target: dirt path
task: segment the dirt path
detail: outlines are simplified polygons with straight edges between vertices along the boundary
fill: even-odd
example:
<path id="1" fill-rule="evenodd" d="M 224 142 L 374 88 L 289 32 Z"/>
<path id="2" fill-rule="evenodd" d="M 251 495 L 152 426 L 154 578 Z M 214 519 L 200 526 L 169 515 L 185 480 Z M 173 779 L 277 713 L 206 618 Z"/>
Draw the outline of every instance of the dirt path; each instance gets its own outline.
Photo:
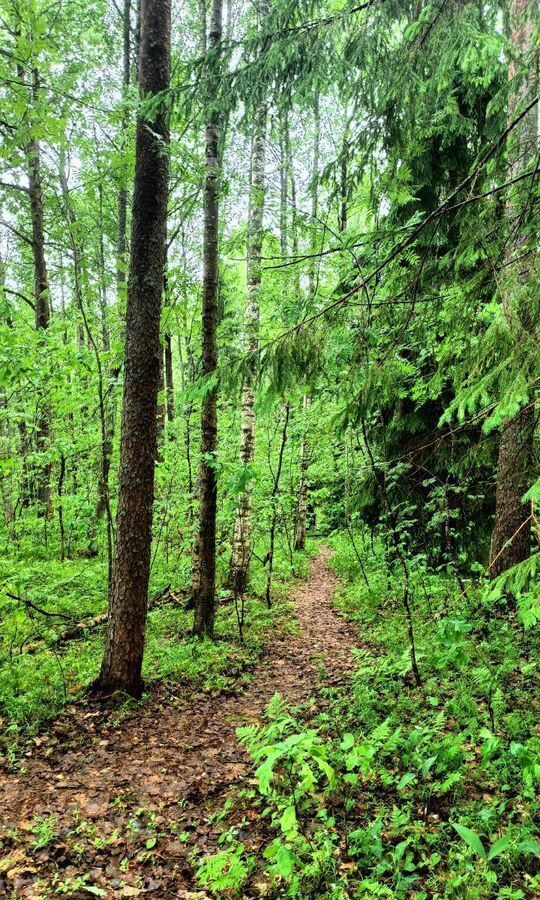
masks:
<path id="1" fill-rule="evenodd" d="M 185 690 L 168 687 L 155 692 L 145 705 L 125 719 L 91 706 L 81 707 L 59 721 L 51 735 L 33 751 L 22 774 L 0 773 L 0 805 L 6 862 L 0 864 L 0 896 L 28 900 L 57 896 L 50 887 L 54 879 L 74 889 L 67 896 L 85 898 L 91 896 L 173 898 L 194 896 L 193 871 L 189 859 L 195 844 L 205 852 L 214 848 L 221 828 L 210 820 L 213 812 L 221 807 L 232 787 L 237 787 L 250 773 L 249 761 L 235 739 L 235 729 L 246 722 L 258 721 L 276 689 L 293 704 L 303 703 L 315 693 L 322 667 L 326 672 L 325 685 L 339 686 L 348 677 L 352 664 L 353 631 L 336 613 L 332 604 L 337 579 L 328 566 L 329 551 L 325 550 L 312 564 L 309 581 L 297 587 L 293 596 L 301 633 L 277 637 L 268 648 L 248 688 L 243 693 L 227 697 L 185 696 Z M 43 817 L 42 833 L 36 834 L 36 817 Z M 84 877 L 89 891 L 78 887 L 76 879 Z M 41 837 L 45 847 L 31 848 Z M 5 840 L 14 829 L 18 833 Z"/>

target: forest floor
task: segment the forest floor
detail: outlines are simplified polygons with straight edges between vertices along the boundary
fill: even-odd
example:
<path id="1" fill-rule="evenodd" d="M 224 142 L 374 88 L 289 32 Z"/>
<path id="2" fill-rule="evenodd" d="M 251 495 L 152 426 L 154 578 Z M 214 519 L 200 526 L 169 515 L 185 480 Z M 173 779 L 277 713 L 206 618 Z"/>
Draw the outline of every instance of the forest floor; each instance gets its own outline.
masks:
<path id="1" fill-rule="evenodd" d="M 266 706 L 277 691 L 290 703 L 318 713 L 323 702 L 318 692 L 324 676 L 324 687 L 340 688 L 353 670 L 352 648 L 356 645 L 355 629 L 339 616 L 332 603 L 338 580 L 328 565 L 331 552 L 325 548 L 311 564 L 309 579 L 295 588 L 291 597 L 299 624 L 298 634 L 277 631 L 270 642 L 248 685 L 231 694 L 216 696 L 190 692 L 176 685 L 162 684 L 141 705 L 106 709 L 89 700 L 73 706 L 50 729 L 36 739 L 18 772 L 0 771 L 0 801 L 4 858 L 0 863 L 0 896 L 28 900 L 58 896 L 114 898 L 144 896 L 159 898 L 207 897 L 196 885 L 191 857 L 196 846 L 205 855 L 217 849 L 221 828 L 216 819 L 228 796 L 249 785 L 252 773 L 249 758 L 236 739 L 236 727 L 261 721 Z M 251 844 L 264 843 L 264 823 L 248 823 Z"/>

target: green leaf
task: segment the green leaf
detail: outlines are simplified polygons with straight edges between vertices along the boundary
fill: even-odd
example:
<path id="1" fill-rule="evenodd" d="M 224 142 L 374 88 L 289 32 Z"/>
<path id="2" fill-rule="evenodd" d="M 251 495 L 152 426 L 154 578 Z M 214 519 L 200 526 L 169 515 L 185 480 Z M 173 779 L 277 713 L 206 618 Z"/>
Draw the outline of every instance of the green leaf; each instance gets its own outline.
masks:
<path id="1" fill-rule="evenodd" d="M 349 733 L 344 734 L 344 735 L 340 745 L 341 749 L 345 751 L 349 750 L 353 747 L 355 742 L 353 734 Z"/>
<path id="2" fill-rule="evenodd" d="M 521 842 L 520 842 L 517 848 L 518 852 L 526 854 L 533 854 L 540 857 L 540 842 L 533 839 L 527 839 Z"/>
<path id="3" fill-rule="evenodd" d="M 399 782 L 397 786 L 397 790 L 401 791 L 407 786 L 416 782 L 417 779 L 415 774 L 411 772 L 406 772 L 402 777 Z"/>
<path id="4" fill-rule="evenodd" d="M 281 846 L 278 851 L 275 857 L 275 865 L 278 872 L 283 878 L 290 878 L 293 873 L 294 869 L 295 856 L 287 847 Z"/>
<path id="5" fill-rule="evenodd" d="M 297 824 L 297 818 L 294 806 L 288 806 L 280 819 L 280 825 L 283 832 L 288 835 L 292 832 L 296 832 Z"/>
<path id="6" fill-rule="evenodd" d="M 451 823 L 453 827 L 458 834 L 471 848 L 479 857 L 485 860 L 487 857 L 486 851 L 479 836 L 471 829 L 466 826 L 454 823 Z"/>
<path id="7" fill-rule="evenodd" d="M 155 847 L 158 840 L 154 837 L 150 837 L 146 842 L 146 848 L 149 850 Z"/>
<path id="8" fill-rule="evenodd" d="M 262 794 L 267 794 L 273 777 L 273 770 L 271 760 L 267 760 L 256 770 L 255 774 L 259 782 L 259 788 Z"/>
<path id="9" fill-rule="evenodd" d="M 426 760 L 422 766 L 422 775 L 424 779 L 427 778 L 428 775 L 435 762 L 437 761 L 437 756 L 432 756 Z"/>
<path id="10" fill-rule="evenodd" d="M 107 892 L 105 889 L 93 886 L 84 885 L 83 888 L 84 891 L 98 897 L 107 897 Z"/>
<path id="11" fill-rule="evenodd" d="M 493 859 L 500 855 L 507 849 L 510 844 L 512 840 L 511 834 L 507 833 L 495 842 L 492 846 L 489 852 L 487 857 L 488 861 Z"/>

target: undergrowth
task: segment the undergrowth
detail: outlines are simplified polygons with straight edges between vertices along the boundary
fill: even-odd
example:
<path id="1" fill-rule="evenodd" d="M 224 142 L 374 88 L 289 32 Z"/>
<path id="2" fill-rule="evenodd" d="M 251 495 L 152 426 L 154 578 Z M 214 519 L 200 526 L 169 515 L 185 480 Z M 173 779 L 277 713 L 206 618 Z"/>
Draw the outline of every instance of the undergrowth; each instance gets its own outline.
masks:
<path id="1" fill-rule="evenodd" d="M 68 641 L 60 639 L 68 626 L 90 620 L 106 611 L 107 583 L 105 567 L 97 560 L 68 560 L 62 563 L 45 559 L 21 565 L 21 559 L 4 557 L 0 564 L 0 618 L 2 622 L 0 641 L 0 725 L 4 753 L 14 761 L 21 745 L 48 720 L 58 715 L 64 706 L 82 696 L 97 675 L 102 656 L 105 626 L 99 625 Z M 180 598 L 178 603 L 164 605 L 149 612 L 143 675 L 149 687 L 157 680 L 165 679 L 211 692 L 227 690 L 241 677 L 249 678 L 249 669 L 260 654 L 274 627 L 286 627 L 289 623 L 287 596 L 293 577 L 306 575 L 307 555 L 295 554 L 294 567 L 282 547 L 276 562 L 272 610 L 264 602 L 265 573 L 261 566 L 253 565 L 252 591 L 246 600 L 243 642 L 239 640 L 236 610 L 226 591 L 220 591 L 215 641 L 198 641 L 191 638 L 193 612 L 185 610 L 183 599 L 189 587 L 186 582 L 173 585 Z M 170 582 L 170 559 L 167 567 L 158 555 L 153 571 L 150 597 L 160 594 Z"/>
<path id="2" fill-rule="evenodd" d="M 267 896 L 310 898 L 388 897 L 443 898 L 533 898 L 540 894 L 540 752 L 538 687 L 539 635 L 523 612 L 527 607 L 483 583 L 471 581 L 464 589 L 448 569 L 429 573 L 421 559 L 409 559 L 411 603 L 421 684 L 417 686 L 412 676 L 400 570 L 386 564 L 383 548 L 359 542 L 366 572 L 364 578 L 348 538 L 338 534 L 332 541 L 335 551 L 333 564 L 343 583 L 336 598 L 341 613 L 359 625 L 355 673 L 349 687 L 340 693 L 324 689 L 316 715 L 295 712 L 277 695 L 269 706 L 266 723 L 239 729 L 239 736 L 253 758 L 255 786 L 242 793 L 226 812 L 222 852 L 198 862 L 198 882 L 217 896 L 248 896 L 250 882 L 265 882 Z"/>

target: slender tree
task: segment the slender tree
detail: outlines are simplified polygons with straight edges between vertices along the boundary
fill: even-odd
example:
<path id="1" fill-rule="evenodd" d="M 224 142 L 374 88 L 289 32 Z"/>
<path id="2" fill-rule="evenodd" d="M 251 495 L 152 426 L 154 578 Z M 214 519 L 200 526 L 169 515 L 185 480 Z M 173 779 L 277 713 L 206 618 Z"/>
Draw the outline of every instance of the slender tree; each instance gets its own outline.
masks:
<path id="1" fill-rule="evenodd" d="M 236 595 L 243 595 L 246 588 L 252 549 L 252 516 L 253 494 L 249 468 L 254 463 L 256 418 L 255 409 L 255 382 L 257 367 L 257 354 L 259 342 L 260 302 L 262 275 L 262 253 L 265 192 L 265 169 L 267 106 L 263 101 L 255 112 L 251 157 L 251 176 L 247 246 L 247 301 L 245 316 L 246 349 L 249 355 L 249 369 L 243 385 L 240 454 L 241 465 L 248 471 L 248 482 L 239 499 L 234 531 L 231 570 L 231 585 Z"/>
<path id="2" fill-rule="evenodd" d="M 105 511 L 107 523 L 107 548 L 108 582 L 110 590 L 112 579 L 113 536 L 114 528 L 110 499 L 109 478 L 112 452 L 109 423 L 105 395 L 105 373 L 100 349 L 92 329 L 88 312 L 85 306 L 85 289 L 89 285 L 84 263 L 85 258 L 79 237 L 79 223 L 71 199 L 66 171 L 65 151 L 62 147 L 59 162 L 59 178 L 65 215 L 68 226 L 68 237 L 73 260 L 75 299 L 82 321 L 82 333 L 95 357 L 97 376 L 98 407 L 101 435 L 101 459 L 97 509 L 96 511 L 98 520 Z M 61 465 L 63 476 L 58 485 L 63 485 L 65 474 L 65 460 L 62 456 Z"/>
<path id="3" fill-rule="evenodd" d="M 145 637 L 151 552 L 156 444 L 156 419 L 160 369 L 160 318 L 164 276 L 169 162 L 167 148 L 169 137 L 166 97 L 162 95 L 161 101 L 152 105 L 152 119 L 145 118 L 144 108 L 138 114 L 136 141 L 136 163 L 132 221 L 132 233 L 126 322 L 125 382 L 124 387 L 116 547 L 104 657 L 98 684 L 99 689 L 109 692 L 119 689 L 138 697 L 142 690 L 142 663 Z M 139 81 L 141 97 L 152 98 L 168 90 L 170 83 L 171 0 L 143 0 L 141 10 L 141 41 Z"/>
<path id="4" fill-rule="evenodd" d="M 128 189 L 126 184 L 122 183 L 118 193 L 118 224 L 117 247 L 117 279 L 118 295 L 120 299 L 124 298 L 126 283 L 127 253 L 128 243 L 128 223 L 127 219 L 128 207 Z M 124 0 L 122 12 L 122 99 L 125 104 L 127 100 L 131 77 L 131 0 Z M 127 131 L 129 122 L 127 110 L 124 110 L 121 128 L 123 142 Z"/>
<path id="5" fill-rule="evenodd" d="M 306 394 L 303 399 L 303 418 L 304 426 L 301 447 L 300 472 L 300 480 L 295 535 L 295 550 L 305 550 L 307 525 L 308 495 L 308 475 L 310 452 L 307 430 L 307 422 L 311 400 Z M 316 93 L 314 103 L 314 135 L 312 165 L 311 194 L 311 227 L 312 231 L 311 248 L 311 259 L 308 274 L 308 291 L 310 300 L 314 299 L 316 291 L 316 272 L 315 239 L 318 211 L 319 169 L 320 145 L 320 118 L 319 97 Z"/>
<path id="6" fill-rule="evenodd" d="M 38 69 L 34 66 L 30 70 L 31 86 L 31 100 L 27 114 L 29 137 L 24 146 L 30 204 L 32 231 L 31 241 L 34 276 L 34 298 L 35 326 L 37 333 L 42 335 L 49 329 L 51 317 L 49 277 L 45 251 L 44 207 L 41 168 L 41 149 L 34 120 L 39 104 L 40 81 Z M 36 488 L 39 514 L 49 517 L 52 513 L 51 472 L 51 463 L 47 461 L 39 465 Z M 43 455 L 47 452 L 51 429 L 49 404 L 46 399 L 42 398 L 39 405 L 36 432 L 36 444 L 38 452 Z M 18 76 L 22 83 L 25 78 L 25 69 L 20 63 L 18 67 Z"/>
<path id="7" fill-rule="evenodd" d="M 202 347 L 202 373 L 206 381 L 206 391 L 202 406 L 201 426 L 202 438 L 202 454 L 200 472 L 199 575 L 194 624 L 194 635 L 213 637 L 215 610 L 217 484 L 217 386 L 214 379 L 217 366 L 217 344 L 219 269 L 219 247 L 220 131 L 221 117 L 217 102 L 220 85 L 222 30 L 222 0 L 212 0 L 208 39 L 209 65 L 213 76 L 208 80 L 207 111 L 205 134 L 205 160 L 203 262 Z"/>
<path id="8" fill-rule="evenodd" d="M 267 556 L 267 574 L 266 597 L 267 606 L 271 608 L 272 598 L 272 585 L 275 550 L 275 543 L 279 509 L 278 504 L 281 477 L 287 440 L 287 435 L 290 413 L 290 406 L 287 402 L 284 409 L 283 424 L 277 466 L 274 474 L 273 485 L 271 495 L 271 519 L 269 548 Z"/>

